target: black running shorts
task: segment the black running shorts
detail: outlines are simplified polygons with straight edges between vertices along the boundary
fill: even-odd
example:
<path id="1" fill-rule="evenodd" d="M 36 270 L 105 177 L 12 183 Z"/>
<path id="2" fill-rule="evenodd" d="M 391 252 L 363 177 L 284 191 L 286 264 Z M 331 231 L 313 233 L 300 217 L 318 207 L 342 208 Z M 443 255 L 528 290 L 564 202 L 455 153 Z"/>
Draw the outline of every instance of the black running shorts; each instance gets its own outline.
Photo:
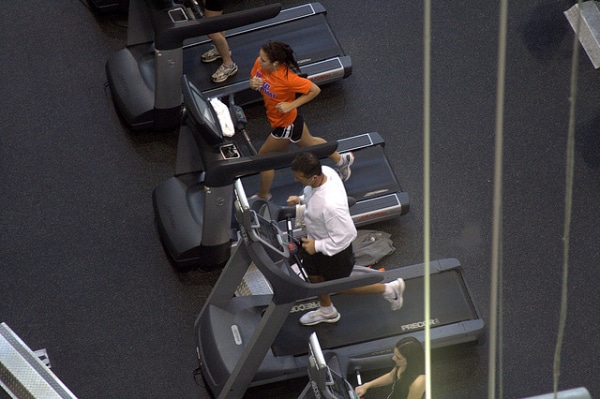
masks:
<path id="1" fill-rule="evenodd" d="M 271 133 L 272 136 L 278 139 L 288 139 L 293 143 L 297 143 L 302 138 L 302 134 L 304 125 L 304 121 L 302 116 L 298 113 L 296 118 L 292 124 L 288 126 L 284 127 L 278 127 L 274 129 Z"/>
<path id="2" fill-rule="evenodd" d="M 322 276 L 327 281 L 341 278 L 349 276 L 354 266 L 355 259 L 353 254 L 352 245 L 349 246 L 349 247 L 338 253 L 332 256 L 329 256 L 318 252 L 313 255 L 310 255 L 303 250 L 301 254 L 302 260 L 302 265 L 308 276 Z"/>
<path id="3" fill-rule="evenodd" d="M 224 9 L 224 0 L 205 0 L 205 2 L 204 6 L 206 10 L 215 11 L 223 11 Z"/>

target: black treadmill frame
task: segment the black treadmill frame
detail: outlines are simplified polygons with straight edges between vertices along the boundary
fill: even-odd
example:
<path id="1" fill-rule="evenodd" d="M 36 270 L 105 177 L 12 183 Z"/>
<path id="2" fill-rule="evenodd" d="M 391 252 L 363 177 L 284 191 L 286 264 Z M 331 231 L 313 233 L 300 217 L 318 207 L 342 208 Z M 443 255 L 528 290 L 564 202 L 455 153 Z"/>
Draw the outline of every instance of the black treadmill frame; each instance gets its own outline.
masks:
<path id="1" fill-rule="evenodd" d="M 336 292 L 356 286 L 370 284 L 381 280 L 391 281 L 399 277 L 409 279 L 422 275 L 425 267 L 421 264 L 380 272 L 374 272 L 360 268 L 362 274 L 318 284 L 311 284 L 301 280 L 288 270 L 288 266 L 282 261 L 274 261 L 272 255 L 258 242 L 253 242 L 248 234 L 242 233 L 243 238 L 236 247 L 234 253 L 225 267 L 195 322 L 197 350 L 201 370 L 207 386 L 217 398 L 241 398 L 248 387 L 290 379 L 305 375 L 309 355 L 276 357 L 270 348 L 297 301 L 324 293 Z M 341 369 L 346 375 L 357 367 L 367 370 L 380 368 L 389 363 L 389 353 L 400 336 L 414 336 L 423 341 L 423 331 L 412 330 L 374 341 L 335 348 L 334 352 L 340 360 Z M 464 283 L 465 294 L 470 301 L 474 318 L 440 326 L 431 326 L 431 343 L 434 348 L 472 341 L 477 341 L 484 327 L 483 319 L 473 301 L 468 286 Z M 273 293 L 237 297 L 235 294 L 250 265 L 255 265 L 270 283 Z M 461 267 L 457 259 L 444 259 L 430 262 L 430 273 L 437 273 Z M 248 220 L 243 202 L 235 204 L 239 220 Z"/>
<path id="2" fill-rule="evenodd" d="M 212 122 L 216 118 L 209 100 L 184 74 L 182 86 L 186 105 L 190 109 L 180 131 L 175 176 L 160 184 L 153 192 L 153 202 L 159 235 L 166 251 L 176 269 L 185 270 L 197 267 L 208 268 L 224 266 L 230 254 L 230 246 L 236 239 L 237 226 L 232 221 L 233 207 L 232 203 L 234 178 L 243 177 L 244 184 L 254 191 L 260 170 L 278 169 L 272 189 L 274 202 L 283 204 L 289 195 L 299 188 L 294 181 L 289 164 L 298 151 L 311 151 L 321 158 L 325 158 L 337 148 L 340 152 L 356 151 L 355 174 L 361 173 L 356 170 L 362 163 L 361 151 L 375 153 L 378 166 L 378 179 L 385 178 L 374 190 L 363 190 L 359 192 L 348 192 L 358 201 L 351 208 L 351 216 L 357 226 L 397 217 L 409 211 L 409 195 L 401 189 L 389 161 L 385 155 L 383 138 L 376 132 L 368 133 L 317 146 L 296 149 L 286 154 L 267 154 L 242 157 L 242 149 L 231 139 L 224 137 L 219 124 L 204 120 L 204 114 L 194 109 L 201 100 L 209 109 Z M 345 184 L 354 185 L 359 179 L 355 178 Z M 372 161 L 364 163 L 370 168 L 375 166 Z M 370 183 L 378 180 L 372 177 L 366 177 Z M 279 184 L 291 184 L 286 187 Z M 329 146 L 326 150 L 321 146 Z"/>

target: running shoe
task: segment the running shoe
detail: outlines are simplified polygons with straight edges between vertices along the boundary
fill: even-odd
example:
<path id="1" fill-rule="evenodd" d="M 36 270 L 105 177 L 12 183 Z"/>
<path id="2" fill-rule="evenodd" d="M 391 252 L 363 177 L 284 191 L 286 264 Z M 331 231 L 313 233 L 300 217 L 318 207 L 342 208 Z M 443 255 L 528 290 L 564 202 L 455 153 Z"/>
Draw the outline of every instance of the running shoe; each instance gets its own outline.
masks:
<path id="1" fill-rule="evenodd" d="M 323 314 L 320 307 L 319 309 L 312 311 L 308 312 L 301 317 L 299 321 L 301 325 L 310 326 L 315 325 L 323 322 L 330 323 L 334 323 L 340 320 L 341 316 L 337 310 L 330 315 Z"/>
<path id="2" fill-rule="evenodd" d="M 224 82 L 226 80 L 230 77 L 236 74 L 238 70 L 238 66 L 235 63 L 230 66 L 225 66 L 223 63 L 212 76 L 212 78 L 213 82 L 218 83 Z"/>
<path id="3" fill-rule="evenodd" d="M 221 56 L 216 47 L 213 44 L 212 48 L 201 55 L 201 61 L 205 63 L 209 63 L 221 58 Z"/>
<path id="4" fill-rule="evenodd" d="M 342 162 L 342 164 L 337 167 L 338 172 L 342 181 L 346 181 L 350 178 L 351 174 L 351 170 L 350 168 L 354 161 L 354 156 L 352 152 L 348 152 L 348 153 L 341 154 Z"/>
<path id="5" fill-rule="evenodd" d="M 386 284 L 392 288 L 392 293 L 388 294 L 384 294 L 384 298 L 390 302 L 392 310 L 399 310 L 403 305 L 403 292 L 405 288 L 405 283 L 402 278 L 398 278 L 398 279 Z"/>

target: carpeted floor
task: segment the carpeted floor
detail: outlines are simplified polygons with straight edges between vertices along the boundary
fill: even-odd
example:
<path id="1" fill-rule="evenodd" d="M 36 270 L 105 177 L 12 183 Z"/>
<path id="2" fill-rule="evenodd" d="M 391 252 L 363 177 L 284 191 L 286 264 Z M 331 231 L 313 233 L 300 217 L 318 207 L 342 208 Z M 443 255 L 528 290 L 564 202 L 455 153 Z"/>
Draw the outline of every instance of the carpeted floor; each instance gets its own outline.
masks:
<path id="1" fill-rule="evenodd" d="M 104 67 L 107 58 L 125 44 L 126 18 L 94 15 L 83 0 L 30 1 L 1 3 L 0 126 L 0 322 L 5 322 L 33 349 L 46 348 L 55 373 L 80 398 L 209 398 L 208 392 L 192 378 L 196 362 L 193 323 L 219 272 L 178 274 L 171 267 L 161 247 L 154 225 L 151 190 L 174 173 L 177 133 L 132 133 L 120 122 L 107 88 Z M 530 396 L 552 391 L 553 360 L 558 326 L 563 256 L 566 140 L 569 120 L 572 31 L 562 14 L 572 3 L 565 0 L 510 2 L 504 127 L 503 278 L 503 394 L 510 399 Z M 431 108 L 431 258 L 457 257 L 464 265 L 465 277 L 485 318 L 489 319 L 498 28 L 498 2 L 433 1 Z M 312 133 L 330 140 L 374 130 L 386 138 L 386 150 L 404 189 L 411 194 L 411 212 L 400 219 L 370 226 L 391 233 L 397 250 L 380 265 L 392 268 L 423 262 L 423 5 L 419 2 L 322 0 L 333 29 L 353 63 L 353 76 L 327 87 L 302 110 Z M 600 395 L 597 364 L 600 297 L 596 292 L 600 274 L 600 146 L 599 75 L 581 50 L 577 100 L 573 211 L 570 235 L 569 313 L 562 354 L 560 389 L 587 386 L 593 396 Z M 488 340 L 476 344 L 435 351 L 432 375 L 434 398 L 480 399 L 487 395 Z M 247 397 L 291 398 L 300 393 L 304 380 L 249 390 Z M 268 128 L 261 105 L 246 108 L 253 140 L 263 140 Z M 241 0 L 228 3 L 226 12 L 249 6 Z M 284 8 L 302 3 L 296 0 L 283 0 Z"/>

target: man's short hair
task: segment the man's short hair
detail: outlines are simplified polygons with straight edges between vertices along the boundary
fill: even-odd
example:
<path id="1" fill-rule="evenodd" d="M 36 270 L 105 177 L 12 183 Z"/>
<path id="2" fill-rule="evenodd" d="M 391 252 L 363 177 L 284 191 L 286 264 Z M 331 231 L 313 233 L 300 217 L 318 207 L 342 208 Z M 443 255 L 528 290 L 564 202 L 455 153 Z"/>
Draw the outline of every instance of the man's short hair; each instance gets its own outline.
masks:
<path id="1" fill-rule="evenodd" d="M 305 177 L 316 176 L 314 175 L 320 176 L 322 173 L 321 163 L 319 159 L 313 153 L 307 152 L 300 152 L 291 163 L 291 168 L 293 172 L 298 172 L 303 173 Z"/>

